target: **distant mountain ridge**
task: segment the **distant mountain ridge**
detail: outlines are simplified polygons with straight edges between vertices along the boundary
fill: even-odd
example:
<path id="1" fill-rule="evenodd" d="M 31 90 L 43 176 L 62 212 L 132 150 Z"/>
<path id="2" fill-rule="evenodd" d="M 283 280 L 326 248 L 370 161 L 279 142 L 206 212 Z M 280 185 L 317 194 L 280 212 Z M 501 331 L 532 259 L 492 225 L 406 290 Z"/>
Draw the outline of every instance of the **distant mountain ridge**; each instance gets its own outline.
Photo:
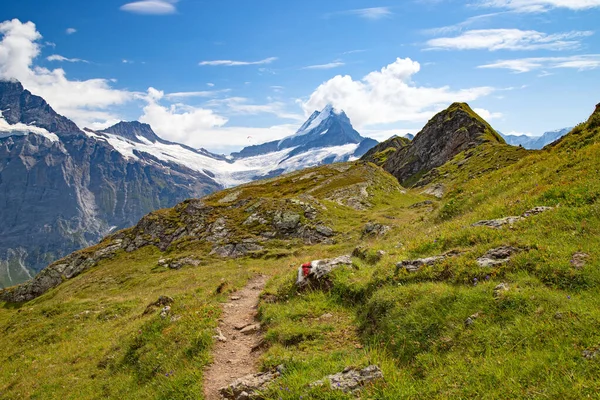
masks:
<path id="1" fill-rule="evenodd" d="M 122 122 L 103 130 L 80 129 L 75 123 L 57 113 L 41 97 L 31 94 L 17 81 L 0 81 L 0 230 L 0 286 L 10 286 L 28 279 L 53 261 L 80 248 L 91 245 L 110 232 L 134 225 L 143 215 L 160 208 L 170 207 L 188 198 L 198 198 L 224 188 L 309 167 L 356 158 L 378 142 L 359 136 L 343 112 L 335 113 L 330 107 L 322 112 L 315 112 L 299 131 L 305 133 L 285 138 L 277 142 L 274 151 L 263 151 L 252 157 L 227 157 L 162 139 L 146 124 L 135 121 Z"/>
<path id="2" fill-rule="evenodd" d="M 506 135 L 499 132 L 509 145 L 510 144 L 516 146 L 522 146 L 527 149 L 538 150 L 558 140 L 573 130 L 573 126 L 568 128 L 565 128 L 547 132 L 540 136 L 518 135 Z"/>

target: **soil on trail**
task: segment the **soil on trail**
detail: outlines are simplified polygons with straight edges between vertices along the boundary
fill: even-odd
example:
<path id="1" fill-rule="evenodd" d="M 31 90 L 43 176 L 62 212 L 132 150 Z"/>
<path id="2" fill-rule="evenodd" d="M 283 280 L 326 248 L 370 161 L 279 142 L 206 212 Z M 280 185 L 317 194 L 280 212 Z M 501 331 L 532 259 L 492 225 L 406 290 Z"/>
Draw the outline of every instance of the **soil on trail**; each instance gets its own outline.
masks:
<path id="1" fill-rule="evenodd" d="M 259 296 L 268 280 L 267 276 L 256 276 L 243 289 L 230 295 L 230 300 L 223 305 L 223 313 L 219 321 L 218 329 L 226 341 L 217 340 L 213 353 L 213 363 L 207 367 L 204 373 L 204 391 L 206 400 L 216 400 L 223 399 L 218 390 L 228 385 L 238 378 L 258 372 L 258 359 L 261 351 L 252 351 L 260 345 L 262 338 L 261 332 L 247 328 L 251 332 L 242 334 L 242 329 L 259 323 L 256 319 Z"/>

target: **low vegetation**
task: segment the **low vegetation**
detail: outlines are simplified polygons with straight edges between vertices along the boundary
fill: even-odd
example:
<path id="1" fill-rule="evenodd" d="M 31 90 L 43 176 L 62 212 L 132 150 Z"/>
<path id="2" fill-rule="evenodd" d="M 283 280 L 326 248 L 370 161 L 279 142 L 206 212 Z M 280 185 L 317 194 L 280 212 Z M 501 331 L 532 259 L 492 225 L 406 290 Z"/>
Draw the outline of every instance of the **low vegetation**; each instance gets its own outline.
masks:
<path id="1" fill-rule="evenodd" d="M 353 396 L 308 384 L 350 366 L 380 365 L 386 379 L 364 389 L 362 398 L 385 399 L 412 398 L 595 398 L 600 388 L 600 330 L 600 179 L 600 127 L 598 113 L 555 146 L 535 153 L 512 147 L 509 152 L 497 152 L 483 145 L 457 157 L 439 169 L 433 183 L 443 184 L 449 190 L 441 200 L 422 193 L 423 188 L 403 190 L 392 177 L 372 164 L 356 163 L 321 167 L 215 194 L 204 200 L 241 224 L 248 213 L 221 200 L 236 192 L 235 200 L 293 200 L 309 193 L 319 205 L 319 218 L 336 232 L 332 242 L 311 245 L 297 239 L 278 239 L 267 245 L 269 251 L 235 259 L 208 256 L 209 249 L 184 241 L 162 253 L 152 245 L 128 253 L 124 251 L 36 299 L 22 304 L 0 303 L 0 343 L 4 350 L 0 358 L 0 398 L 137 398 L 182 399 L 202 397 L 202 369 L 208 362 L 222 302 L 256 273 L 271 276 L 260 303 L 259 316 L 265 329 L 266 349 L 261 359 L 264 371 L 283 364 L 285 371 L 264 396 L 269 399 L 349 399 Z M 365 251 L 353 259 L 353 267 L 334 270 L 328 290 L 297 291 L 294 284 L 297 266 L 303 262 L 349 254 L 360 244 Z M 519 249 L 506 263 L 482 268 L 476 261 L 489 250 L 505 246 Z M 539 205 L 553 208 L 497 229 L 472 225 L 478 221 L 521 215 Z M 397 262 L 449 253 L 453 256 L 413 272 L 395 266 Z M 187 265 L 177 270 L 159 266 L 160 258 L 193 256 L 200 260 L 198 266 Z M 149 306 L 161 296 L 172 296 L 171 310 L 163 319 L 160 306 Z M 361 207 L 349 201 L 366 181 L 370 183 Z M 369 223 L 391 227 L 387 233 L 371 235 L 362 230 Z"/>

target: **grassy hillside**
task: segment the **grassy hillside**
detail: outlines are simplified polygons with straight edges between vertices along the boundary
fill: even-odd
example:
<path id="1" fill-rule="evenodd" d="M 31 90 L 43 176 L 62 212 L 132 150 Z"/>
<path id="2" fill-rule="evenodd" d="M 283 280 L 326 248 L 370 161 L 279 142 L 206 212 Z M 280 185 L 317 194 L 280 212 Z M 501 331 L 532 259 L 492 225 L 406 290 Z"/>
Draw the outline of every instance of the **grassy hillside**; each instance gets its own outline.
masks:
<path id="1" fill-rule="evenodd" d="M 301 223 L 324 224 L 336 232 L 331 241 L 311 245 L 298 238 L 273 238 L 260 243 L 265 249 L 234 260 L 210 255 L 210 245 L 190 237 L 172 243 L 164 253 L 151 244 L 104 261 L 34 300 L 21 304 L 0 303 L 0 366 L 0 398 L 131 398 L 182 399 L 202 397 L 202 368 L 209 362 L 213 331 L 227 293 L 242 286 L 252 274 L 263 273 L 272 277 L 262 298 L 259 315 L 266 329 L 267 349 L 262 358 L 264 370 L 283 363 L 287 369 L 265 398 L 275 399 L 349 399 L 353 397 L 323 388 L 308 388 L 309 383 L 350 366 L 381 365 L 386 380 L 364 390 L 363 398 L 381 399 L 416 398 L 595 398 L 599 390 L 600 350 L 600 200 L 600 116 L 598 112 L 552 148 L 525 154 L 490 153 L 486 146 L 476 148 L 465 163 L 459 156 L 439 169 L 434 181 L 450 188 L 442 200 L 423 196 L 420 189 L 402 190 L 391 176 L 372 164 L 354 163 L 316 168 L 218 193 L 202 201 L 214 209 L 210 218 L 226 217 L 232 236 L 261 236 L 260 222 L 245 229 L 243 224 L 255 211 L 258 202 L 264 215 L 276 215 L 288 208 L 299 213 L 299 203 L 311 203 L 318 215 Z M 330 289 L 298 292 L 294 287 L 295 269 L 302 262 L 350 253 L 358 245 L 365 247 L 365 256 L 354 258 L 354 268 L 342 268 L 334 272 Z M 475 261 L 491 249 L 505 246 L 520 249 L 507 264 L 483 268 Z M 520 215 L 538 205 L 554 208 L 498 229 L 471 225 L 477 221 Z M 400 261 L 443 254 L 455 250 L 458 255 L 412 273 L 395 265 Z M 199 263 L 174 270 L 157 265 L 160 258 L 176 259 L 193 256 Z M 158 307 L 148 307 L 162 295 L 174 298 L 172 315 L 161 319 Z M 392 227 L 385 236 L 363 236 L 362 229 L 369 221 Z M 154 214 L 178 226 L 182 218 L 181 207 Z M 500 164 L 494 159 L 510 159 L 510 163 Z"/>

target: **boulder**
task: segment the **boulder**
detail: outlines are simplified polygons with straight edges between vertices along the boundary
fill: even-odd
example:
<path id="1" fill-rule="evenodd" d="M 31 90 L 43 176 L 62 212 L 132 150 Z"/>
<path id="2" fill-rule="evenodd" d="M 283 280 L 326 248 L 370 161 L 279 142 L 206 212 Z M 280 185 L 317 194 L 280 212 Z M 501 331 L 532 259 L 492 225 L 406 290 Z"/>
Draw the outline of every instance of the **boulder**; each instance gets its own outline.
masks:
<path id="1" fill-rule="evenodd" d="M 270 383 L 279 377 L 283 368 L 281 366 L 276 368 L 278 370 L 263 373 L 248 375 L 237 379 L 229 385 L 220 389 L 220 393 L 223 398 L 233 400 L 237 400 L 258 399 L 262 398 L 261 393 L 267 390 Z"/>
<path id="2" fill-rule="evenodd" d="M 383 374 L 381 370 L 378 366 L 372 365 L 360 370 L 352 367 L 348 367 L 341 372 L 336 374 L 327 376 L 323 379 L 310 384 L 310 387 L 315 387 L 324 386 L 328 380 L 331 390 L 338 390 L 347 393 L 357 394 L 367 384 L 383 379 Z"/>
<path id="3" fill-rule="evenodd" d="M 392 229 L 389 226 L 378 223 L 369 222 L 363 227 L 361 238 L 368 237 L 382 236 L 388 233 Z"/>
<path id="4" fill-rule="evenodd" d="M 477 263 L 482 267 L 492 267 L 508 263 L 513 255 L 524 250 L 509 246 L 504 246 L 490 250 L 485 254 L 477 259 Z"/>
<path id="5" fill-rule="evenodd" d="M 311 262 L 309 268 L 306 268 L 307 273 L 306 274 L 303 267 L 299 267 L 297 279 L 296 283 L 297 287 L 302 288 L 313 284 L 317 285 L 324 282 L 333 270 L 341 266 L 352 266 L 352 259 L 350 255 L 345 255 L 337 258 L 322 260 L 316 260 Z"/>
<path id="6" fill-rule="evenodd" d="M 441 255 L 425 258 L 412 260 L 408 260 L 402 261 L 396 264 L 396 269 L 395 273 L 398 274 L 403 268 L 408 272 L 417 272 L 421 267 L 426 266 L 431 266 L 446 259 L 451 257 L 455 257 L 461 254 L 460 252 L 456 251 L 452 251 Z"/>
<path id="7" fill-rule="evenodd" d="M 587 254 L 582 252 L 578 252 L 574 254 L 573 255 L 570 261 L 571 265 L 576 268 L 579 269 L 583 268 L 586 264 L 590 256 Z"/>
<path id="8" fill-rule="evenodd" d="M 510 225 L 511 226 L 515 223 L 527 218 L 549 211 L 553 209 L 553 207 L 539 206 L 525 212 L 519 216 L 511 216 L 498 219 L 490 220 L 483 220 L 471 225 L 475 227 L 480 226 L 491 227 L 489 228 L 499 229 L 506 225 Z"/>

